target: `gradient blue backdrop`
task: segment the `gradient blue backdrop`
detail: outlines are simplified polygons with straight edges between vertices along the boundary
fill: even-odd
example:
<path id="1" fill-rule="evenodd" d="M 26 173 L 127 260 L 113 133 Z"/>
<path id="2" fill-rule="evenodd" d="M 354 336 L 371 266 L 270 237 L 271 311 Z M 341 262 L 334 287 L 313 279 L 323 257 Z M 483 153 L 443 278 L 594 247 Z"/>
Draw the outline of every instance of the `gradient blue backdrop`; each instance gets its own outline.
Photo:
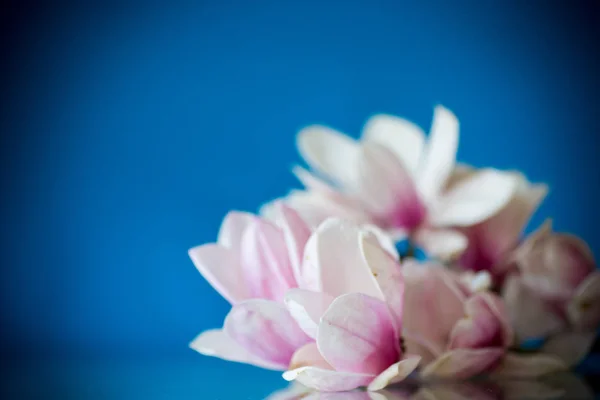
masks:
<path id="1" fill-rule="evenodd" d="M 262 388 L 281 386 L 276 375 L 201 357 L 187 348 L 188 342 L 201 330 L 220 326 L 229 306 L 199 275 L 186 255 L 189 247 L 214 240 L 222 217 L 231 209 L 255 211 L 263 203 L 298 185 L 288 170 L 299 159 L 294 144 L 295 133 L 305 124 L 326 123 L 356 136 L 369 114 L 384 112 L 406 116 L 428 129 L 434 105 L 440 103 L 452 109 L 462 121 L 459 159 L 477 165 L 522 169 L 532 180 L 549 182 L 551 194 L 532 222 L 536 226 L 547 216 L 554 216 L 556 228 L 582 235 L 596 251 L 600 244 L 596 230 L 600 198 L 597 135 L 600 114 L 597 39 L 598 8 L 584 2 L 521 1 L 360 1 L 328 2 L 306 1 L 206 1 L 158 6 L 126 1 L 120 5 L 82 6 L 73 2 L 53 7 L 21 7 L 3 15 L 2 172 L 2 273 L 0 298 L 3 354 L 23 359 L 138 359 L 179 359 L 210 368 L 213 375 L 226 368 L 254 377 L 272 377 Z"/>

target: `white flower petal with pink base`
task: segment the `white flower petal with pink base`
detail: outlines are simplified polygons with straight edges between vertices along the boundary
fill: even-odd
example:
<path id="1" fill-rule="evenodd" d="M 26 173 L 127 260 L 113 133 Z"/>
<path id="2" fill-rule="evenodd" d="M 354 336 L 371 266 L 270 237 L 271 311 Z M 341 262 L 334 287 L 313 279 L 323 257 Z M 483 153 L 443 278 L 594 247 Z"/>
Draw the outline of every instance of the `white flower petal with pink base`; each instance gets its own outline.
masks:
<path id="1" fill-rule="evenodd" d="M 322 287 L 319 289 L 335 297 L 351 292 L 362 293 L 378 298 L 382 298 L 381 292 L 378 287 L 376 282 L 362 256 L 359 243 L 362 230 L 352 223 L 334 218 L 330 218 L 321 224 L 313 234 L 306 245 L 304 254 L 303 273 L 307 275 L 319 276 Z"/>
<path id="2" fill-rule="evenodd" d="M 591 332 L 567 332 L 558 334 L 553 336 L 546 341 L 540 350 L 542 353 L 555 356 L 564 362 L 568 367 L 575 366 L 584 359 L 590 350 L 596 338 L 596 331 Z"/>
<path id="3" fill-rule="evenodd" d="M 372 117 L 368 120 L 363 129 L 362 140 L 367 143 L 374 142 L 384 146 L 393 152 L 404 165 L 411 174 L 415 173 L 418 167 L 425 143 L 425 135 L 422 129 L 415 124 L 405 119 L 389 115 L 381 114 Z"/>
<path id="4" fill-rule="evenodd" d="M 279 214 L 279 225 L 282 231 L 288 255 L 295 279 L 298 284 L 302 284 L 302 275 L 301 270 L 304 248 L 311 234 L 311 230 L 298 214 L 296 211 L 282 203 L 276 204 Z"/>
<path id="5" fill-rule="evenodd" d="M 240 243 L 245 230 L 248 226 L 256 217 L 248 212 L 230 211 L 225 217 L 219 230 L 217 243 L 223 247 L 235 250 L 239 250 Z"/>
<path id="6" fill-rule="evenodd" d="M 215 329 L 206 331 L 197 336 L 190 344 L 191 348 L 203 355 L 217 357 L 229 361 L 251 364 L 262 368 L 274 370 L 285 370 L 288 365 L 270 362 L 262 359 L 251 353 L 228 336 L 220 329 Z"/>
<path id="7" fill-rule="evenodd" d="M 288 365 L 294 353 L 297 349 L 312 341 L 298 326 L 283 304 L 261 299 L 253 299 L 238 304 L 233 307 L 225 319 L 224 330 L 226 334 L 250 352 L 264 360 L 279 364 Z"/>
<path id="8" fill-rule="evenodd" d="M 299 166 L 294 166 L 291 171 L 302 184 L 306 189 L 311 190 L 322 193 L 326 195 L 334 196 L 338 193 L 329 183 L 313 174 L 305 169 Z"/>
<path id="9" fill-rule="evenodd" d="M 486 348 L 484 349 L 457 349 L 449 351 L 445 353 L 432 363 L 428 365 L 423 369 L 422 374 L 425 378 L 433 376 L 442 378 L 465 379 L 471 378 L 486 372 L 497 364 L 505 353 L 504 349 L 498 348 Z"/>
<path id="10" fill-rule="evenodd" d="M 322 174 L 347 187 L 353 187 L 355 183 L 356 174 L 355 174 L 359 150 L 359 146 L 357 142 L 351 138 L 333 129 L 324 126 L 315 125 L 304 128 L 297 134 L 297 146 L 301 155 L 311 167 Z"/>
<path id="11" fill-rule="evenodd" d="M 418 356 L 410 356 L 392 365 L 378 375 L 368 386 L 368 390 L 373 391 L 377 391 L 383 389 L 389 385 L 403 381 L 408 376 L 415 370 L 422 358 Z"/>
<path id="12" fill-rule="evenodd" d="M 410 173 L 391 151 L 376 143 L 365 143 L 361 149 L 357 168 L 359 172 L 356 191 L 368 210 L 373 214 L 381 218 L 385 218 L 393 226 L 412 228 L 422 222 L 425 216 L 425 210 L 420 199 Z"/>
<path id="13" fill-rule="evenodd" d="M 198 270 L 209 283 L 227 300 L 232 304 L 239 302 L 248 298 L 250 294 L 244 284 L 243 272 L 240 263 L 238 254 L 230 249 L 227 249 L 216 244 L 207 244 L 195 247 L 189 250 L 189 256 Z"/>
<path id="14" fill-rule="evenodd" d="M 385 232 L 378 227 L 374 225 L 363 225 L 362 228 L 364 230 L 369 234 L 374 236 L 381 247 L 394 259 L 398 260 L 400 256 L 396 247 L 395 242 L 398 241 L 398 237 L 403 239 L 408 236 L 406 232 L 402 232 L 399 230 L 393 233 L 396 235 L 394 237 L 390 235 L 390 232 Z"/>
<path id="15" fill-rule="evenodd" d="M 288 310 L 303 331 L 312 338 L 316 338 L 318 326 L 320 319 L 335 298 L 323 292 L 316 292 L 300 289 L 290 289 L 285 296 L 285 303 Z"/>
<path id="16" fill-rule="evenodd" d="M 374 237 L 366 234 L 362 236 L 360 243 L 361 252 L 365 262 L 370 269 L 382 293 L 384 299 L 389 309 L 395 329 L 399 336 L 402 326 L 402 313 L 404 306 L 404 279 L 400 264 L 383 248 L 379 244 Z"/>
<path id="17" fill-rule="evenodd" d="M 490 169 L 479 172 L 455 185 L 452 189 L 440 197 L 439 202 L 430 212 L 429 216 L 431 223 L 437 226 L 471 226 L 493 216 L 506 206 L 513 196 L 517 187 L 518 181 L 514 175 Z"/>
<path id="18" fill-rule="evenodd" d="M 504 356 L 500 365 L 493 371 L 492 376 L 496 378 L 506 378 L 510 379 L 515 378 L 534 378 L 548 374 L 567 370 L 568 368 L 561 360 L 553 356 L 543 354 L 521 355 L 509 353 Z"/>
<path id="19" fill-rule="evenodd" d="M 336 370 L 350 372 L 372 374 L 378 374 L 397 361 L 400 356 L 395 345 L 398 340 L 387 305 L 382 301 L 363 294 L 351 293 L 339 297 L 334 301 L 322 317 L 317 336 L 317 344 L 322 355 Z"/>
<path id="20" fill-rule="evenodd" d="M 458 146 L 459 134 L 459 124 L 455 115 L 447 109 L 441 106 L 437 106 L 434 111 L 434 117 L 429 139 L 420 162 L 417 184 L 420 194 L 427 204 L 431 204 L 437 197 L 444 186 L 454 167 L 456 160 L 456 154 Z"/>
<path id="21" fill-rule="evenodd" d="M 590 274 L 578 287 L 575 294 L 568 307 L 568 315 L 570 320 L 577 329 L 590 330 L 596 331 L 600 322 L 600 272 L 596 271 Z"/>
<path id="22" fill-rule="evenodd" d="M 360 387 L 367 386 L 376 375 L 345 372 L 342 372 L 314 367 L 302 367 L 296 369 L 287 371 L 283 373 L 283 378 L 288 381 L 295 380 L 308 387 L 317 390 L 325 392 L 334 392 L 349 391 Z"/>
<path id="23" fill-rule="evenodd" d="M 293 370 L 299 368 L 308 366 L 326 369 L 332 369 L 328 362 L 323 358 L 318 349 L 316 342 L 312 342 L 305 345 L 296 351 L 293 356 L 288 369 Z"/>
<path id="24" fill-rule="evenodd" d="M 414 236 L 414 242 L 425 251 L 428 255 L 445 261 L 448 260 L 453 260 L 460 256 L 467 247 L 468 245 L 468 240 L 465 235 L 457 231 L 446 229 L 430 229 L 424 228 L 418 230 Z"/>

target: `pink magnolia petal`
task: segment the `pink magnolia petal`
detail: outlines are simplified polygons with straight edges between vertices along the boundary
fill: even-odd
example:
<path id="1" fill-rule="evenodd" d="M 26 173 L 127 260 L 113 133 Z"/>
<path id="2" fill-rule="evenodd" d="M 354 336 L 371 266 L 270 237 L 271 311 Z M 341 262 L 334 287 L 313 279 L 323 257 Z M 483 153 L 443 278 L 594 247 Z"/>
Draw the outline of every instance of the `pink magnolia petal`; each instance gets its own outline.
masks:
<path id="1" fill-rule="evenodd" d="M 239 249 L 244 232 L 248 226 L 256 217 L 248 212 L 231 211 L 224 218 L 218 233 L 217 243 L 223 247 L 240 251 Z"/>
<path id="2" fill-rule="evenodd" d="M 418 179 L 418 188 L 421 195 L 427 204 L 432 204 L 446 183 L 455 165 L 459 136 L 459 124 L 455 115 L 445 108 L 441 106 L 437 106 L 434 111 L 434 117 L 429 139 L 424 151 L 419 168 Z"/>
<path id="3" fill-rule="evenodd" d="M 381 293 L 373 276 L 361 253 L 360 242 L 362 231 L 355 225 L 349 222 L 334 218 L 330 218 L 320 225 L 310 238 L 306 246 L 304 255 L 303 272 L 307 276 L 319 277 L 318 281 L 322 284 L 320 290 L 335 297 L 351 292 L 362 293 L 378 298 L 382 298 Z"/>
<path id="4" fill-rule="evenodd" d="M 548 374 L 567 370 L 568 368 L 561 360 L 553 356 L 543 354 L 521 355 L 513 353 L 507 353 L 503 358 L 501 363 L 493 372 L 493 376 L 497 378 L 515 379 L 530 378 L 536 378 Z"/>
<path id="5" fill-rule="evenodd" d="M 430 214 L 430 223 L 435 226 L 471 226 L 493 216 L 506 206 L 513 196 L 517 187 L 518 181 L 513 175 L 492 169 L 484 169 L 469 178 L 457 184 L 440 198 L 438 206 L 433 208 Z"/>
<path id="6" fill-rule="evenodd" d="M 312 338 L 316 338 L 319 322 L 321 318 L 334 299 L 332 296 L 322 292 L 316 292 L 299 289 L 292 289 L 285 295 L 285 303 L 288 310 L 303 331 Z"/>
<path id="7" fill-rule="evenodd" d="M 402 266 L 405 282 L 405 288 L 403 324 L 404 330 L 414 336 L 419 336 L 421 340 L 429 344 L 434 349 L 443 349 L 448 342 L 452 328 L 464 316 L 464 296 L 454 280 L 448 274 L 444 267 L 436 264 L 426 264 L 422 265 L 406 262 Z"/>
<path id="8" fill-rule="evenodd" d="M 377 391 L 383 389 L 389 385 L 403 381 L 408 376 L 415 370 L 422 358 L 418 356 L 410 356 L 392 365 L 378 375 L 368 386 L 368 390 L 373 391 Z"/>
<path id="9" fill-rule="evenodd" d="M 584 330 L 596 330 L 600 324 L 600 272 L 597 271 L 592 273 L 579 285 L 573 298 L 568 307 L 568 313 L 570 321 L 577 329 Z"/>
<path id="10" fill-rule="evenodd" d="M 457 323 L 452 331 L 449 344 L 449 349 L 466 348 L 509 347 L 512 340 L 512 333 L 510 330 L 510 326 L 506 324 L 506 318 L 503 311 L 499 310 L 503 306 L 493 293 L 476 293 L 473 297 L 469 298 L 465 304 L 466 317 Z"/>
<path id="11" fill-rule="evenodd" d="M 396 247 L 396 243 L 398 240 L 398 235 L 402 235 L 402 239 L 407 237 L 406 231 L 402 233 L 398 231 L 394 232 L 386 232 L 374 225 L 363 225 L 361 228 L 374 237 L 380 246 L 387 251 L 390 256 L 396 260 L 400 258 L 398 251 Z"/>
<path id="12" fill-rule="evenodd" d="M 312 389 L 324 392 L 334 392 L 349 391 L 360 387 L 367 386 L 375 376 L 370 374 L 365 374 L 336 371 L 314 367 L 303 367 L 296 369 L 284 372 L 283 377 L 286 381 L 291 381 L 295 380 Z"/>
<path id="13" fill-rule="evenodd" d="M 325 359 L 323 358 L 318 349 L 316 342 L 311 342 L 298 349 L 294 354 L 292 358 L 288 369 L 293 370 L 298 368 L 310 366 L 319 368 L 332 370 L 333 369 Z"/>
<path id="14" fill-rule="evenodd" d="M 415 243 L 424 250 L 428 255 L 445 261 L 457 259 L 463 252 L 467 248 L 468 240 L 466 236 L 458 231 L 446 229 L 428 229 L 424 228 L 418 230 L 415 235 L 414 238 Z"/>
<path id="15" fill-rule="evenodd" d="M 289 365 L 295 350 L 312 341 L 298 326 L 283 304 L 261 299 L 253 299 L 238 304 L 233 307 L 225 319 L 224 328 L 225 333 L 250 352 L 260 358 L 278 364 Z"/>
<path id="16" fill-rule="evenodd" d="M 288 289 L 297 286 L 290 263 L 287 247 L 281 230 L 269 222 L 257 219 L 248 226 L 242 240 L 241 253 L 241 263 L 249 290 L 253 297 L 281 301 Z"/>
<path id="17" fill-rule="evenodd" d="M 379 244 L 377 240 L 369 235 L 363 235 L 360 242 L 361 251 L 365 262 L 369 268 L 377 283 L 392 317 L 392 322 L 398 335 L 401 331 L 402 327 L 402 313 L 404 306 L 404 279 L 399 262 L 394 258 L 383 248 Z"/>
<path id="18" fill-rule="evenodd" d="M 442 354 L 445 349 L 445 344 L 435 343 L 429 341 L 417 332 L 411 332 L 405 328 L 402 333 L 402 338 L 404 342 L 404 346 L 407 354 L 411 354 L 418 355 L 421 359 L 422 364 L 424 365 L 428 364 L 438 358 Z"/>
<path id="19" fill-rule="evenodd" d="M 264 360 L 248 351 L 224 333 L 223 330 L 215 329 L 206 331 L 197 336 L 190 344 L 190 347 L 203 355 L 217 357 L 229 361 L 251 364 L 262 368 L 274 370 L 285 370 L 288 365 L 271 362 Z"/>
<path id="20" fill-rule="evenodd" d="M 356 168 L 359 149 L 358 143 L 348 136 L 325 126 L 314 125 L 305 128 L 297 134 L 297 146 L 299 151 L 302 156 L 311 167 L 319 172 L 344 186 L 354 187 L 356 179 Z"/>
<path id="21" fill-rule="evenodd" d="M 378 374 L 397 361 L 399 356 L 396 346 L 398 341 L 386 303 L 360 293 L 351 293 L 339 297 L 333 302 L 322 318 L 318 329 L 317 342 L 320 351 L 324 358 L 338 371 L 372 374 Z"/>
<path id="22" fill-rule="evenodd" d="M 207 244 L 191 248 L 188 253 L 195 266 L 207 281 L 227 300 L 232 304 L 247 299 L 250 295 L 247 289 L 244 285 L 243 279 L 239 279 L 242 275 L 242 269 L 237 254 L 233 251 L 220 246 L 216 244 Z"/>
<path id="23" fill-rule="evenodd" d="M 317 192 L 320 192 L 326 195 L 334 196 L 337 195 L 337 192 L 329 183 L 303 168 L 299 166 L 294 166 L 291 171 L 307 190 L 313 190 Z"/>
<path id="24" fill-rule="evenodd" d="M 504 354 L 504 350 L 500 348 L 487 348 L 483 349 L 457 349 L 446 352 L 440 357 L 432 363 L 428 365 L 423 369 L 422 374 L 425 378 L 433 376 L 438 377 L 458 379 L 467 379 L 478 375 L 484 373 L 495 366 L 501 359 Z"/>
<path id="25" fill-rule="evenodd" d="M 421 223 L 425 217 L 426 212 L 417 192 L 413 179 L 408 171 L 392 152 L 384 147 L 375 143 L 366 143 L 362 146 L 359 160 L 358 169 L 360 173 L 358 180 L 357 192 L 371 213 L 382 219 L 382 225 L 411 229 Z"/>
<path id="26" fill-rule="evenodd" d="M 422 129 L 415 124 L 405 119 L 389 115 L 381 114 L 372 117 L 368 120 L 363 129 L 362 140 L 365 142 L 374 142 L 384 146 L 391 151 L 400 160 L 411 174 L 415 174 L 418 167 L 425 143 L 425 135 Z"/>
<path id="27" fill-rule="evenodd" d="M 524 339 L 531 338 L 545 337 L 562 329 L 564 325 L 564 321 L 547 306 L 541 298 L 524 285 L 520 277 L 512 275 L 507 278 L 503 288 L 502 297 L 505 303 L 508 314 L 517 339 L 520 341 Z"/>
<path id="28" fill-rule="evenodd" d="M 555 335 L 548 339 L 541 348 L 540 352 L 554 356 L 560 359 L 568 366 L 575 366 L 584 359 L 591 349 L 596 337 L 596 331 L 590 332 L 566 332 Z"/>
<path id="29" fill-rule="evenodd" d="M 311 234 L 311 230 L 308 226 L 302 219 L 296 211 L 282 203 L 277 205 L 280 216 L 279 225 L 282 231 L 288 255 L 296 283 L 299 285 L 303 284 L 302 273 L 301 269 L 304 250 L 306 244 Z"/>

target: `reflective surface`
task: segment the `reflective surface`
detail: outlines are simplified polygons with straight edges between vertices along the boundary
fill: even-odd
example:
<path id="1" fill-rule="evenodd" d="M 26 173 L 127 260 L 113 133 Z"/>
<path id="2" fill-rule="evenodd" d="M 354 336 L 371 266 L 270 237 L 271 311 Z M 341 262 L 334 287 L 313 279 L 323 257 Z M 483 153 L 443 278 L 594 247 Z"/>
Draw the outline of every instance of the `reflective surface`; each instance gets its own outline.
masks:
<path id="1" fill-rule="evenodd" d="M 415 382 L 403 384 L 388 390 L 375 393 L 359 391 L 348 393 L 312 393 L 298 385 L 287 385 L 279 373 L 261 370 L 245 365 L 223 362 L 213 359 L 196 359 L 190 362 L 155 361 L 149 362 L 43 362 L 23 364 L 3 369 L 0 399 L 146 399 L 201 399 L 294 400 L 337 399 L 366 400 L 398 400 L 402 399 L 421 400 L 506 399 L 594 399 L 593 378 L 581 378 L 571 374 L 552 375 L 537 381 L 505 381 L 501 382 L 483 381 L 461 383 L 455 382 L 442 382 L 419 385 Z"/>

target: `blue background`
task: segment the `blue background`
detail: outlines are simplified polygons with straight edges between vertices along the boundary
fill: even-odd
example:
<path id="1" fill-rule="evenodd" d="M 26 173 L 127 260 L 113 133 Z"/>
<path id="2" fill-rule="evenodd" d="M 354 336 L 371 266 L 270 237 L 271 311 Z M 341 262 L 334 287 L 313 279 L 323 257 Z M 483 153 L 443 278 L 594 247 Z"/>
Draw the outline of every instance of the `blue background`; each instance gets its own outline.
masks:
<path id="1" fill-rule="evenodd" d="M 548 182 L 552 192 L 533 220 L 532 228 L 551 215 L 557 229 L 582 235 L 596 252 L 600 244 L 597 232 L 600 177 L 596 136 L 600 129 L 598 35 L 599 11 L 593 2 L 501 1 L 302 1 L 209 1 L 158 6 L 127 1 L 117 5 L 85 6 L 73 2 L 53 7 L 11 7 L 2 16 L 2 107 L 0 111 L 2 191 L 2 270 L 0 296 L 3 358 L 29 360 L 102 360 L 120 365 L 121 360 L 175 360 L 207 368 L 222 378 L 234 371 L 260 387 L 261 395 L 282 384 L 274 374 L 201 357 L 186 346 L 201 330 L 220 326 L 229 306 L 199 275 L 186 254 L 189 247 L 214 240 L 222 218 L 230 209 L 256 211 L 261 204 L 298 185 L 289 170 L 298 160 L 294 136 L 304 124 L 325 123 L 356 136 L 367 117 L 376 112 L 399 114 L 429 129 L 434 105 L 442 104 L 454 111 L 461 121 L 460 160 L 479 166 L 522 169 L 532 180 Z"/>

